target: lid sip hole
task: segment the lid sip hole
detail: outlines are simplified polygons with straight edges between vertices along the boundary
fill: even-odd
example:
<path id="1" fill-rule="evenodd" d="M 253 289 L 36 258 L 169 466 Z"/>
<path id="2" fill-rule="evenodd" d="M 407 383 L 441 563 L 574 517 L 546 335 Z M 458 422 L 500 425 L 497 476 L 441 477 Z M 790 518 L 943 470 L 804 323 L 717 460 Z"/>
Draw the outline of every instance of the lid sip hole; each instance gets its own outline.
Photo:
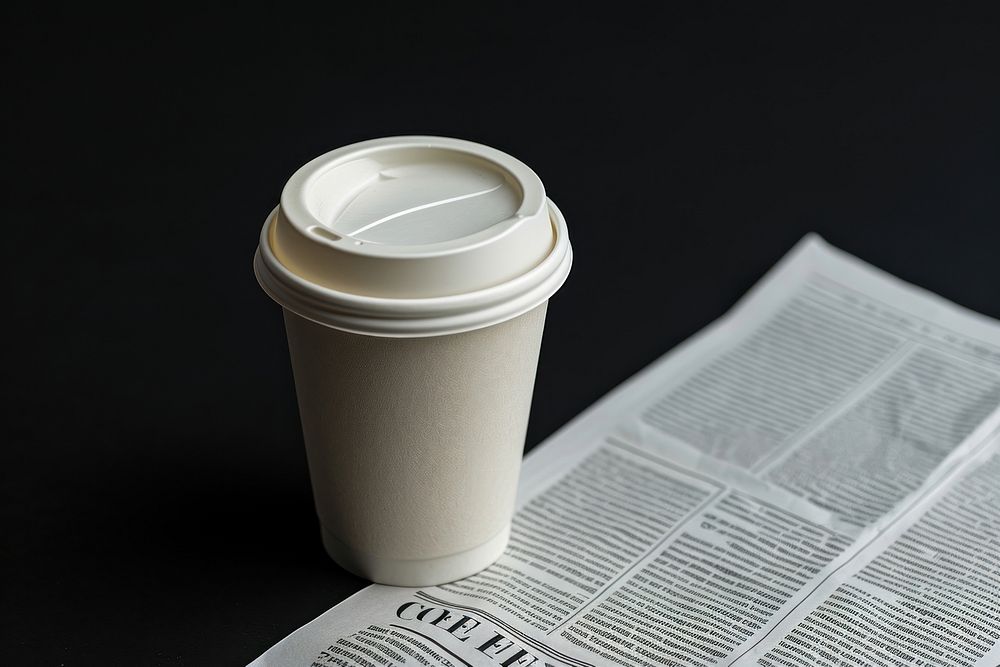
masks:
<path id="1" fill-rule="evenodd" d="M 308 230 L 313 234 L 329 241 L 333 241 L 334 242 L 342 240 L 343 237 L 322 226 L 313 226 Z"/>

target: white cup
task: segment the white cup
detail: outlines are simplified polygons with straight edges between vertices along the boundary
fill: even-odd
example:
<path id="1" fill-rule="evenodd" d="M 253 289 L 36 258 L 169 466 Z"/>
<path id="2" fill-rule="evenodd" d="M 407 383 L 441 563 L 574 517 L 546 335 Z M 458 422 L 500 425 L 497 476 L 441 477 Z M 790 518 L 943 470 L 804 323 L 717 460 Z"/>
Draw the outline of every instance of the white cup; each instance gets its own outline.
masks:
<path id="1" fill-rule="evenodd" d="M 573 257 L 564 220 L 533 171 L 513 157 L 479 144 L 437 137 L 397 137 L 363 142 L 332 151 L 306 164 L 286 183 L 279 205 L 266 220 L 253 265 L 262 288 L 283 307 L 315 501 L 326 551 L 344 568 L 379 583 L 409 586 L 435 585 L 468 576 L 490 565 L 507 545 L 547 301 L 567 277 Z"/>

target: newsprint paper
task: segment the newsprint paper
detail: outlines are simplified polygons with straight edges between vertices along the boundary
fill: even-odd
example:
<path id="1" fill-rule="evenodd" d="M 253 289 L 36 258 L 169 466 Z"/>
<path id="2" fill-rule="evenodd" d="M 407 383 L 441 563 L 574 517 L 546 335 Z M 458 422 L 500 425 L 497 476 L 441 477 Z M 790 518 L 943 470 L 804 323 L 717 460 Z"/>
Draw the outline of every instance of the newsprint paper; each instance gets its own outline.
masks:
<path id="1" fill-rule="evenodd" d="M 731 312 L 605 397 L 525 457 L 510 547 L 496 564 L 475 576 L 443 586 L 415 589 L 371 585 L 295 632 L 254 661 L 251 666 L 406 665 L 494 666 L 715 665 L 997 666 L 1000 662 L 1000 325 L 879 271 L 811 236 L 803 240 Z"/>

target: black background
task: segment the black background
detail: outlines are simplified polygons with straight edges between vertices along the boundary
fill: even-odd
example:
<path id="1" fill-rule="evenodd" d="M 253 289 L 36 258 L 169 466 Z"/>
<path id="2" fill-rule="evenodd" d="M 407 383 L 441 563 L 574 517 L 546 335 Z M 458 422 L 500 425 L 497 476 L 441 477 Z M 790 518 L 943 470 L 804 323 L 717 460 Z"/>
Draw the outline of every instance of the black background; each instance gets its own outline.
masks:
<path id="1" fill-rule="evenodd" d="M 288 176 L 306 160 L 340 145 L 383 135 L 422 133 L 457 136 L 499 147 L 533 166 L 568 219 L 577 262 L 570 279 L 551 304 L 527 443 L 530 448 L 603 394 L 719 315 L 808 230 L 902 277 L 984 313 L 1000 317 L 1000 54 L 997 18 L 979 13 L 874 15 L 766 10 L 578 8 L 545 14 L 535 5 L 429 7 L 372 3 L 362 10 L 328 5 L 323 13 L 288 3 L 269 12 L 107 14 L 4 9 L 4 207 L 5 435 L 0 462 L 3 560 L 0 663 L 32 665 L 242 665 L 364 584 L 327 560 L 318 541 L 279 308 L 258 289 L 250 268 L 259 229 Z"/>

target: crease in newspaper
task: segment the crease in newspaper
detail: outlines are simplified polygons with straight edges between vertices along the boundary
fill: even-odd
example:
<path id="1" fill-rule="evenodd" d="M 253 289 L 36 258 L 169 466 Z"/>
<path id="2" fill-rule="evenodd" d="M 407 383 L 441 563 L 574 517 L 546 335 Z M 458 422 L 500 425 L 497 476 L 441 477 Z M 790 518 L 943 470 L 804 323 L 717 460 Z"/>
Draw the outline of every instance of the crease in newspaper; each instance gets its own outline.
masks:
<path id="1" fill-rule="evenodd" d="M 944 664 L 997 667 L 1000 649 L 1000 427 L 996 425 L 952 472 L 952 482 L 932 487 L 904 517 L 866 543 L 852 559 L 829 576 L 763 641 L 749 650 L 736 665 L 838 665 L 861 659 L 872 663 L 916 665 Z"/>

